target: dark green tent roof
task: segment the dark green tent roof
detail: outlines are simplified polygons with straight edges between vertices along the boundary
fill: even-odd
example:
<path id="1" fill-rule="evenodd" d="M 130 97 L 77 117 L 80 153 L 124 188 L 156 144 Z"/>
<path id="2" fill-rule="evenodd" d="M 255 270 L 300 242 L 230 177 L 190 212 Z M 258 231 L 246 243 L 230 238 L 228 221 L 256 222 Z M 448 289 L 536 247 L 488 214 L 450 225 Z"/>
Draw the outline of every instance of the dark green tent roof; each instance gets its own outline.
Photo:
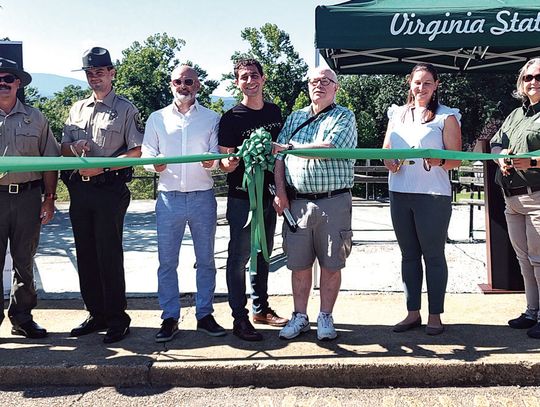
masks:
<path id="1" fill-rule="evenodd" d="M 515 72 L 529 58 L 540 55 L 540 0 L 356 0 L 332 6 L 318 6 L 316 10 L 316 33 L 315 44 L 329 65 L 338 72 L 344 74 L 373 73 L 401 73 L 409 71 L 418 62 L 431 62 L 442 72 L 476 71 L 505 72 Z"/>

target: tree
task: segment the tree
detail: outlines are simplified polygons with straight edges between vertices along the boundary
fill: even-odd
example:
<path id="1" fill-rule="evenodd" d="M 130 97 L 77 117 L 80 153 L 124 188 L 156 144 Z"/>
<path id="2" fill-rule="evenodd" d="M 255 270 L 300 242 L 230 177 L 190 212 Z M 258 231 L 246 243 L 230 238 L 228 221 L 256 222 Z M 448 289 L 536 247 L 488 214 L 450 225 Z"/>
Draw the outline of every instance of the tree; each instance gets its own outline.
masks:
<path id="1" fill-rule="evenodd" d="M 307 71 L 307 65 L 295 50 L 287 33 L 274 24 L 267 23 L 259 29 L 253 28 L 245 28 L 241 33 L 242 39 L 248 41 L 250 48 L 246 53 L 236 51 L 230 59 L 234 62 L 244 58 L 255 58 L 262 64 L 267 81 L 264 90 L 265 98 L 277 104 L 281 108 L 283 115 L 288 115 L 293 111 L 293 107 L 298 96 L 306 86 L 305 78 Z M 241 99 L 238 89 L 231 84 L 227 89 L 236 93 L 237 97 Z M 234 80 L 234 74 L 224 75 L 223 79 Z"/>
<path id="2" fill-rule="evenodd" d="M 171 103 L 173 98 L 170 89 L 170 74 L 172 70 L 180 61 L 175 57 L 185 43 L 182 39 L 172 37 L 164 33 L 157 33 L 147 38 L 142 44 L 136 41 L 128 48 L 122 51 L 123 59 L 116 64 L 117 70 L 115 82 L 115 89 L 117 93 L 125 96 L 137 106 L 144 120 L 153 112 L 160 109 Z M 184 63 L 191 66 L 198 72 L 202 85 L 198 99 L 200 103 L 208 107 L 211 105 L 210 95 L 220 83 L 214 80 L 206 80 L 207 76 L 206 71 L 197 65 L 188 61 Z"/>
<path id="3" fill-rule="evenodd" d="M 41 97 L 34 88 L 27 88 L 27 103 L 31 104 L 42 112 L 48 120 L 51 129 L 57 140 L 61 141 L 62 132 L 64 124 L 68 116 L 71 106 L 77 101 L 88 97 L 91 91 L 88 89 L 82 89 L 80 86 L 68 85 L 61 91 L 56 93 L 50 98 Z"/>
<path id="4" fill-rule="evenodd" d="M 357 123 L 358 135 L 358 143 L 359 147 L 372 148 L 379 148 L 382 144 L 387 124 L 387 108 L 393 104 L 403 104 L 405 100 L 406 90 L 406 85 L 402 77 L 391 75 L 360 75 L 356 76 L 339 76 L 340 88 L 336 97 L 336 103 L 347 107 L 355 113 Z"/>

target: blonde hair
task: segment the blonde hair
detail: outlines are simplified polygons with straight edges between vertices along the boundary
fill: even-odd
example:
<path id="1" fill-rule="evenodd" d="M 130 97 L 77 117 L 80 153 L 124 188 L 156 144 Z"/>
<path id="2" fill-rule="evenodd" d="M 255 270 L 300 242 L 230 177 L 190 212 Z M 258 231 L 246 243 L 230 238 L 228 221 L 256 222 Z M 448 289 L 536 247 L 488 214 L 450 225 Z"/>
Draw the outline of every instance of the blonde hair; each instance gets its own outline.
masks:
<path id="1" fill-rule="evenodd" d="M 524 93 L 523 88 L 524 81 L 523 78 L 528 68 L 533 65 L 540 65 L 540 57 L 535 57 L 526 62 L 524 66 L 520 69 L 516 84 L 516 89 L 513 93 L 513 96 L 522 101 L 522 103 L 527 104 L 529 103 L 529 97 Z"/>

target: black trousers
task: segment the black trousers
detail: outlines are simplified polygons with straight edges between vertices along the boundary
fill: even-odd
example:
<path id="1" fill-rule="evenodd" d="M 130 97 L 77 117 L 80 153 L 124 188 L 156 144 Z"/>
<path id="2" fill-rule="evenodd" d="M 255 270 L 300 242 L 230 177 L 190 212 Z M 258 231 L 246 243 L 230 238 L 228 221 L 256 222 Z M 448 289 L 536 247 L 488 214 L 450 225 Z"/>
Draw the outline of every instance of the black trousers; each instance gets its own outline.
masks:
<path id="1" fill-rule="evenodd" d="M 108 327 L 125 327 L 130 325 L 130 318 L 125 311 L 127 307 L 125 288 L 125 282 L 122 239 L 124 218 L 130 201 L 130 192 L 125 183 L 121 182 L 102 184 L 95 184 L 80 181 L 68 183 L 68 187 L 71 201 L 69 210 L 75 241 L 79 279 L 81 292 L 86 308 L 92 316 L 104 320 Z"/>
<path id="2" fill-rule="evenodd" d="M 33 258 L 36 252 L 39 240 L 40 226 L 41 190 L 38 186 L 14 195 L 7 192 L 0 192 L 0 274 L 4 268 L 7 245 L 9 240 L 11 255 L 13 259 L 13 276 L 8 317 L 13 325 L 20 325 L 32 320 L 31 310 L 37 305 L 37 299 L 33 271 Z M 0 292 L 3 304 L 3 282 L 0 275 Z M 4 318 L 3 305 L 0 316 L 0 324 Z"/>

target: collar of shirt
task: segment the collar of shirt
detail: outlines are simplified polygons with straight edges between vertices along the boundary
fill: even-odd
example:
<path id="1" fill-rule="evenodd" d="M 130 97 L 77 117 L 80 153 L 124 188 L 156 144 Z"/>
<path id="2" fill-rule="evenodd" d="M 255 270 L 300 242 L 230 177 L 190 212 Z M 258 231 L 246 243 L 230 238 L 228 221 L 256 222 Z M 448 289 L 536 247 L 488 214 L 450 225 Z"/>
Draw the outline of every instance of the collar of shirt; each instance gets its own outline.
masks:
<path id="1" fill-rule="evenodd" d="M 113 88 L 103 100 L 99 101 L 101 103 L 105 105 L 110 108 L 112 108 L 113 102 L 116 95 Z M 94 94 L 91 95 L 91 96 L 84 101 L 84 106 L 93 106 L 98 100 L 96 99 Z"/>
<path id="2" fill-rule="evenodd" d="M 190 107 L 186 113 L 181 113 L 173 100 L 173 102 L 170 106 L 174 114 L 177 115 L 182 118 L 188 117 L 192 114 L 200 111 L 200 105 L 196 99 L 195 101 Z"/>
<path id="3" fill-rule="evenodd" d="M 13 108 L 10 112 L 11 113 L 7 114 L 2 110 L 0 108 L 0 112 L 5 116 L 12 115 L 18 113 L 26 114 L 30 114 L 27 109 L 26 105 L 23 103 L 17 98 L 16 103 Z"/>

